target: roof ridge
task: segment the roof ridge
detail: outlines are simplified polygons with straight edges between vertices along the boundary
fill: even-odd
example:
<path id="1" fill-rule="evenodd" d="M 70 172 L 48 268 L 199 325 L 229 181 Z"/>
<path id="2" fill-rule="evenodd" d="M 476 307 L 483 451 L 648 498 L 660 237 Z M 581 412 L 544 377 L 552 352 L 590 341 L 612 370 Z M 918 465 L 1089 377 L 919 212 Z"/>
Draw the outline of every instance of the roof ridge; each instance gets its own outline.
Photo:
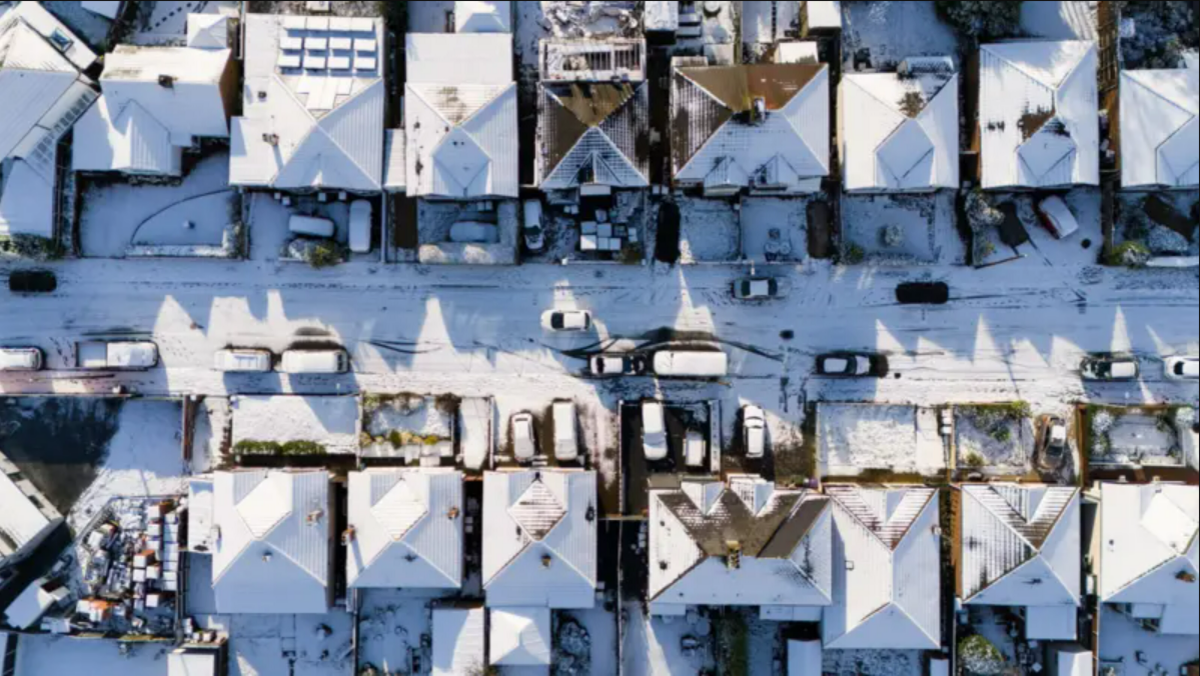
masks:
<path id="1" fill-rule="evenodd" d="M 1194 568 L 1191 561 L 1185 555 L 1175 554 L 1163 561 L 1156 564 L 1108 595 L 1109 598 L 1118 596 L 1167 567 L 1177 562 L 1182 559 L 1185 564 Z"/>
<path id="2" fill-rule="evenodd" d="M 1185 108 L 1176 102 L 1150 86 L 1141 80 L 1136 74 L 1144 71 L 1122 71 L 1122 75 L 1129 75 L 1128 80 L 1155 97 L 1181 111 L 1190 118 L 1194 118 L 1198 115 Z M 1175 129 L 1176 134 L 1188 122 L 1186 122 Z"/>
<path id="3" fill-rule="evenodd" d="M 1052 85 L 1047 83 L 1029 70 L 1022 64 L 1016 62 L 992 49 L 995 45 L 984 45 L 980 48 L 986 51 L 994 57 L 1004 62 L 1033 81 L 1049 90 L 1056 100 L 1059 90 L 1072 76 L 1086 58 L 1084 58 L 1091 49 L 1085 50 L 1083 55 L 1063 77 L 1059 83 Z M 1091 42 L 1089 41 L 1059 41 L 1063 42 Z M 1001 44 L 1021 44 L 1019 43 L 997 43 Z"/>
<path id="4" fill-rule="evenodd" d="M 1041 548 L 1034 545 L 1031 540 L 1013 526 L 1009 521 L 1005 519 L 987 504 L 974 495 L 972 491 L 966 491 L 975 501 L 997 521 L 1020 539 L 1024 543 L 1040 555 Z M 994 495 L 1019 519 L 1028 525 L 1031 520 L 1026 518 L 1016 511 L 1000 493 L 991 485 L 981 485 L 984 490 Z M 1053 532 L 1053 525 L 1049 532 Z"/>
<path id="5" fill-rule="evenodd" d="M 320 130 L 329 140 L 350 162 L 362 175 L 369 183 L 376 187 L 381 187 L 380 182 L 375 181 L 369 172 L 359 164 L 358 160 L 337 141 L 324 126 L 324 122 L 337 113 L 345 110 L 347 106 L 368 94 L 378 87 L 382 88 L 384 80 L 379 79 L 356 94 L 351 96 L 335 109 L 321 119 L 313 118 L 316 122 L 315 128 Z"/>

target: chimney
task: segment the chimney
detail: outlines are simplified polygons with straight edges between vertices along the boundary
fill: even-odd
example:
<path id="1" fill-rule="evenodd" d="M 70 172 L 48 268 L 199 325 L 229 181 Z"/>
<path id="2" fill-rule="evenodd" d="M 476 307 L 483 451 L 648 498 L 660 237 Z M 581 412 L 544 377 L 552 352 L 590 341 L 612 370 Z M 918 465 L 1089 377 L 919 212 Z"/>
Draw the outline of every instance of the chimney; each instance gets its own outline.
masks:
<path id="1" fill-rule="evenodd" d="M 324 515 L 324 511 L 319 509 L 311 512 L 307 515 L 306 521 L 308 525 L 313 526 L 318 525 L 321 521 Z"/>
<path id="2" fill-rule="evenodd" d="M 157 81 L 160 86 L 169 89 L 173 89 L 176 78 L 170 75 L 159 75 Z"/>
<path id="3" fill-rule="evenodd" d="M 739 570 L 741 566 L 742 547 L 739 541 L 728 541 L 726 544 L 727 555 L 726 553 L 726 562 L 728 570 Z"/>
<path id="4" fill-rule="evenodd" d="M 272 146 L 279 146 L 279 137 L 277 134 L 269 133 L 264 133 L 262 137 L 263 141 L 268 144 Z"/>
<path id="5" fill-rule="evenodd" d="M 344 532 L 341 539 L 343 546 L 347 546 L 356 539 L 356 528 L 351 524 Z"/>
<path id="6" fill-rule="evenodd" d="M 767 110 L 766 107 L 765 99 L 761 97 L 758 97 L 753 100 L 752 107 L 752 121 L 755 123 L 759 123 L 765 118 Z"/>
<path id="7" fill-rule="evenodd" d="M 552 557 L 548 555 L 543 556 L 541 561 L 543 567 L 547 569 L 551 568 L 553 561 Z"/>
<path id="8" fill-rule="evenodd" d="M 272 559 L 272 553 L 268 551 L 262 555 L 262 561 L 265 563 L 270 563 Z"/>
<path id="9" fill-rule="evenodd" d="M 460 514 L 459 508 L 455 507 L 451 507 L 447 515 L 448 519 L 452 521 L 457 520 Z"/>

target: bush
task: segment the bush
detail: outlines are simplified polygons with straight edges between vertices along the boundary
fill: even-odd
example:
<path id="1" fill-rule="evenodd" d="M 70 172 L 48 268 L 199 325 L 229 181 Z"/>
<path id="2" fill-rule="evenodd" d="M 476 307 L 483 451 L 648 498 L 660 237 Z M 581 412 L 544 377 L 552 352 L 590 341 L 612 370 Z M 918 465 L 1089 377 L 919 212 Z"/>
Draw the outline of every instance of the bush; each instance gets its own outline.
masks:
<path id="1" fill-rule="evenodd" d="M 846 249 L 843 258 L 843 262 L 848 265 L 857 265 L 862 263 L 865 258 L 865 251 L 859 245 L 851 243 Z"/>
<path id="2" fill-rule="evenodd" d="M 904 242 L 904 232 L 902 227 L 897 224 L 890 224 L 881 228 L 880 235 L 883 246 L 889 248 L 896 248 L 901 246 Z"/>
<path id="3" fill-rule="evenodd" d="M 330 242 L 320 242 L 310 250 L 307 262 L 315 269 L 321 269 L 335 266 L 344 262 L 345 257 L 341 248 L 336 243 Z"/>
<path id="4" fill-rule="evenodd" d="M 983 468 L 986 464 L 986 459 L 982 456 L 976 453 L 970 453 L 965 460 L 965 463 L 968 468 L 975 469 Z"/>
<path id="5" fill-rule="evenodd" d="M 9 253 L 21 258 L 39 261 L 59 260 L 65 256 L 65 249 L 57 239 L 49 239 L 34 235 L 22 234 L 0 237 L 0 252 Z"/>
<path id="6" fill-rule="evenodd" d="M 326 447 L 318 443 L 310 441 L 292 441 L 284 443 L 265 441 L 243 440 L 234 445 L 235 453 L 241 455 L 307 456 L 324 455 L 328 452 Z"/>
<path id="7" fill-rule="evenodd" d="M 934 0 L 939 17 L 946 23 L 965 36 L 981 41 L 1012 37 L 1019 35 L 1021 10 L 1024 1 L 1018 0 Z"/>
<path id="8" fill-rule="evenodd" d="M 1115 247 L 1108 256 L 1107 264 L 1111 266 L 1137 268 L 1145 266 L 1152 255 L 1147 246 L 1138 241 L 1129 241 Z"/>
<path id="9" fill-rule="evenodd" d="M 1006 671 L 1006 661 L 1002 653 L 990 642 L 982 636 L 976 635 L 967 638 L 960 642 L 959 649 L 960 662 L 966 674 L 977 676 L 999 676 Z"/>
<path id="10" fill-rule="evenodd" d="M 965 201 L 965 208 L 970 226 L 973 232 L 979 233 L 996 228 L 1003 224 L 1005 217 L 1004 213 L 997 209 L 991 197 L 978 188 L 967 194 Z"/>

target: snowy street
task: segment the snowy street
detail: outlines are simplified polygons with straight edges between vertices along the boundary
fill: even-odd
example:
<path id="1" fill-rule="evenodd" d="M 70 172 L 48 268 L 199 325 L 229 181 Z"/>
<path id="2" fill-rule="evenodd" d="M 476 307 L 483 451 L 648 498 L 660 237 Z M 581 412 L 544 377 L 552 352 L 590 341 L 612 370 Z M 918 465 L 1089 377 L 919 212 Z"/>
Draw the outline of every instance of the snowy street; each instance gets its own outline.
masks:
<path id="1" fill-rule="evenodd" d="M 568 391 L 593 380 L 569 385 L 587 367 L 582 355 L 614 339 L 618 350 L 676 340 L 718 340 L 731 355 L 737 390 L 747 380 L 802 387 L 806 399 L 928 403 L 1021 399 L 1048 404 L 1084 399 L 1113 402 L 1196 401 L 1196 386 L 1164 380 L 1158 358 L 1197 350 L 1195 273 L 1053 267 L 929 268 L 912 271 L 811 265 L 805 268 L 759 269 L 758 274 L 790 275 L 793 290 L 785 301 L 744 304 L 731 299 L 730 283 L 745 272 L 731 267 L 528 266 L 504 269 L 434 268 L 351 264 L 324 273 L 293 265 L 226 264 L 201 261 L 150 262 L 84 260 L 56 266 L 60 289 L 50 297 L 6 296 L 0 345 L 39 345 L 47 354 L 49 370 L 36 374 L 6 374 L 0 381 L 0 393 L 106 393 L 119 383 L 142 395 L 439 391 L 500 394 L 517 385 L 512 375 L 537 388 L 552 380 Z M 340 343 L 354 355 L 354 372 L 343 377 L 229 376 L 211 370 L 213 352 L 228 346 L 269 348 L 279 353 L 293 344 Z M 145 373 L 84 374 L 74 369 L 73 344 L 80 339 L 152 338 L 160 347 L 162 368 Z M 893 375 L 884 381 L 842 382 L 810 378 L 815 356 L 833 350 L 872 350 L 888 355 Z M 1112 385 L 1085 390 L 1077 372 L 1083 353 L 1129 350 L 1144 358 L 1140 387 Z M 893 300 L 896 283 L 915 280 L 945 280 L 951 289 L 952 302 L 942 307 L 902 307 Z M 539 324 L 544 310 L 589 309 L 596 319 L 596 333 L 549 335 Z"/>

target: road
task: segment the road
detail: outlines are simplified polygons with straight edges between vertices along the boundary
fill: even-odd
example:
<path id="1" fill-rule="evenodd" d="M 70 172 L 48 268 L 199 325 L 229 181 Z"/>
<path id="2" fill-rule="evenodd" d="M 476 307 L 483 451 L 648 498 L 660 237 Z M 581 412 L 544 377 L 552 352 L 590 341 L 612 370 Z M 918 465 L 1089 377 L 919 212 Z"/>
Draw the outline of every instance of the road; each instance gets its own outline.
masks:
<path id="1" fill-rule="evenodd" d="M 733 389 L 789 388 L 808 398 L 928 402 L 998 400 L 1196 401 L 1198 387 L 1164 380 L 1158 357 L 1197 352 L 1199 292 L 1195 272 L 1126 271 L 1095 268 L 1001 267 L 979 271 L 962 268 L 841 268 L 820 264 L 769 271 L 790 278 L 791 294 L 784 300 L 746 304 L 731 300 L 728 287 L 740 272 L 730 267 L 552 266 L 488 269 L 349 264 L 326 272 L 295 265 L 190 261 L 129 261 L 81 260 L 56 265 L 60 290 L 49 296 L 4 296 L 0 308 L 0 345 L 39 345 L 47 354 L 49 371 L 0 376 L 0 392 L 9 394 L 102 393 L 119 384 L 144 395 L 223 394 L 274 392 L 334 393 L 472 389 L 504 391 L 520 380 L 532 387 L 578 388 L 585 361 L 565 354 L 607 341 L 630 347 L 679 336 L 709 337 L 725 344 L 734 368 Z M 226 346 L 265 347 L 279 352 L 292 345 L 324 342 L 343 344 L 354 356 L 354 372 L 343 377 L 231 376 L 211 371 L 212 353 Z M 74 370 L 73 344 L 80 339 L 152 338 L 161 348 L 162 368 L 147 373 L 97 374 Z M 815 355 L 845 348 L 888 353 L 894 375 L 883 382 L 849 383 L 810 378 Z M 1145 379 L 1134 385 L 1085 388 L 1078 377 L 1079 360 L 1088 351 L 1129 351 L 1144 357 Z M 942 307 L 899 306 L 893 298 L 896 283 L 918 279 L 944 280 L 952 287 L 952 302 Z M 584 336 L 549 335 L 541 328 L 540 315 L 549 308 L 584 308 L 596 315 L 596 333 Z"/>

